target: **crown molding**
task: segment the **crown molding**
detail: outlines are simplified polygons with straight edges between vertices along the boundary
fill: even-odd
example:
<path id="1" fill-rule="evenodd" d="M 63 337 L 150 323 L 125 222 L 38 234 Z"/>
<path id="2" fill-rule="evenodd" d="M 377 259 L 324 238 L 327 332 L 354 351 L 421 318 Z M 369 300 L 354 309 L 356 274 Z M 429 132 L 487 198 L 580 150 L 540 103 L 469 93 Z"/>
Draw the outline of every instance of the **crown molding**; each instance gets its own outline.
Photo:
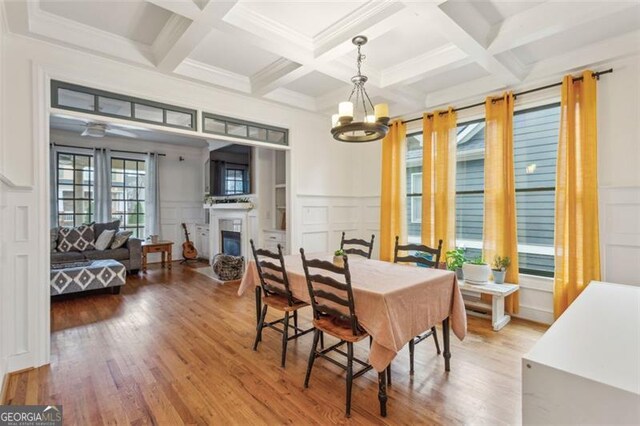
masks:
<path id="1" fill-rule="evenodd" d="M 261 96 L 289 83 L 313 71 L 310 67 L 307 67 L 285 58 L 280 58 L 270 64 L 250 77 L 252 94 Z"/>
<path id="2" fill-rule="evenodd" d="M 172 14 L 157 36 L 152 45 L 152 49 L 156 62 L 160 61 L 169 51 L 190 26 L 192 21 L 178 14 Z"/>
<path id="3" fill-rule="evenodd" d="M 249 77 L 207 64 L 187 58 L 175 69 L 174 73 L 180 75 L 188 77 L 226 88 L 246 93 L 251 93 L 251 83 Z"/>
<path id="4" fill-rule="evenodd" d="M 41 10 L 39 2 L 27 2 L 28 22 L 28 32 L 34 34 L 98 53 L 107 56 L 148 66 L 154 66 L 152 46 L 130 40 L 125 37 L 120 36 Z"/>

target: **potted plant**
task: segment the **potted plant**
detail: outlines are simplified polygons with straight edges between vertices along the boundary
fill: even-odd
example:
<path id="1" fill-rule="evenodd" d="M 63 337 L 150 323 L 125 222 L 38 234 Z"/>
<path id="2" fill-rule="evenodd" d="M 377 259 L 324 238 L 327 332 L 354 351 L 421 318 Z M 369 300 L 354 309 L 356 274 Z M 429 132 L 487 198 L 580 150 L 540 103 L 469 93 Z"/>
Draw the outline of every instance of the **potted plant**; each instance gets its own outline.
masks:
<path id="1" fill-rule="evenodd" d="M 488 283 L 491 270 L 488 264 L 484 260 L 482 256 L 479 256 L 468 262 L 464 263 L 463 267 L 463 271 L 465 279 L 465 282 L 472 284 L 476 284 L 480 285 Z"/>
<path id="2" fill-rule="evenodd" d="M 346 256 L 345 252 L 343 249 L 339 249 L 334 252 L 333 261 L 334 265 L 341 267 L 344 267 L 344 256 Z"/>
<path id="3" fill-rule="evenodd" d="M 506 271 L 509 266 L 511 262 L 509 257 L 503 257 L 496 255 L 493 262 L 492 273 L 493 271 L 494 282 L 497 284 L 503 284 L 505 280 Z"/>
<path id="4" fill-rule="evenodd" d="M 464 248 L 458 248 L 446 252 L 446 264 L 448 270 L 455 271 L 457 278 L 461 280 L 464 279 L 464 276 L 462 267 L 466 260 Z"/>

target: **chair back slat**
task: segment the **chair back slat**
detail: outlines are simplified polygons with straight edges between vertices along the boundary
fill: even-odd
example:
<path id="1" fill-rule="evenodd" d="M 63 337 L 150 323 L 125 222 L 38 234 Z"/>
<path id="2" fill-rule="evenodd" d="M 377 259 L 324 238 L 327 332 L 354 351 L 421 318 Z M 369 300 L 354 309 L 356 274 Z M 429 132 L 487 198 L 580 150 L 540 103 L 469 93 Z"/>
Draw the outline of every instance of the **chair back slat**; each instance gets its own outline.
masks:
<path id="1" fill-rule="evenodd" d="M 250 243 L 254 257 L 257 271 L 259 276 L 261 288 L 266 298 L 272 295 L 280 295 L 286 297 L 288 302 L 289 306 L 293 306 L 294 300 L 290 288 L 282 251 L 282 247 L 278 244 L 277 248 L 279 252 L 275 253 L 265 249 L 256 249 L 254 242 L 251 238 Z M 262 260 L 265 258 L 274 259 L 278 260 L 279 265 L 268 260 Z"/>
<path id="2" fill-rule="evenodd" d="M 324 284 L 338 290 L 347 291 L 347 285 L 331 277 L 318 274 L 310 274 L 309 278 L 314 282 Z"/>
<path id="3" fill-rule="evenodd" d="M 356 315 L 348 260 L 347 256 L 343 256 L 344 267 L 337 266 L 330 262 L 316 259 L 307 259 L 301 247 L 300 251 L 315 320 L 325 317 L 331 317 L 348 322 L 354 335 L 359 334 L 359 325 Z M 321 272 L 331 272 L 334 276 L 325 275 Z M 310 269 L 314 269 L 314 273 L 310 273 Z M 345 282 L 339 282 L 342 277 Z"/>
<path id="4" fill-rule="evenodd" d="M 271 262 L 262 260 L 264 261 L 262 261 L 259 262 L 261 267 L 267 269 L 268 269 L 282 273 L 282 267 Z"/>
<path id="5" fill-rule="evenodd" d="M 333 302 L 340 305 L 348 307 L 349 306 L 349 302 L 348 301 L 333 293 L 328 292 L 323 290 L 315 289 L 314 290 L 314 295 L 317 298 L 325 299 Z"/>
<path id="6" fill-rule="evenodd" d="M 346 239 L 346 233 L 342 232 L 340 248 L 346 252 L 344 253 L 354 254 L 362 256 L 368 259 L 370 259 L 373 251 L 375 235 L 371 234 L 371 240 L 367 241 L 363 239 L 356 238 Z M 352 245 L 361 246 L 365 248 L 364 250 L 356 247 L 349 247 L 345 248 L 345 245 Z"/>
<path id="7" fill-rule="evenodd" d="M 435 249 L 425 245 L 415 244 L 411 244 L 399 245 L 399 236 L 396 236 L 395 242 L 394 259 L 394 263 L 403 262 L 410 263 L 414 263 L 431 268 L 438 268 L 440 263 L 443 240 L 439 240 L 438 247 Z M 410 254 L 405 256 L 399 256 L 399 251 L 410 252 L 412 251 L 428 253 L 432 255 L 432 260 L 423 257 Z"/>

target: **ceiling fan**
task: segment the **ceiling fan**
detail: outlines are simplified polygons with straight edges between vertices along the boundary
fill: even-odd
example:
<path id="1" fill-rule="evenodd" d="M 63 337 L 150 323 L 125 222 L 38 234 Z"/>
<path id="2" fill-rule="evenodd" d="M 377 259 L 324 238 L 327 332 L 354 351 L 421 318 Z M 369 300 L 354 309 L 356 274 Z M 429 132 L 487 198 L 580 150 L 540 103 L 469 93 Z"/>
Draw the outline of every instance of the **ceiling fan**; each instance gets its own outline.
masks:
<path id="1" fill-rule="evenodd" d="M 133 138 L 137 138 L 138 135 L 128 130 L 120 129 L 104 123 L 91 122 L 87 122 L 84 130 L 81 134 L 81 136 L 99 137 L 97 138 L 103 137 L 108 134 L 111 135 L 115 135 Z"/>

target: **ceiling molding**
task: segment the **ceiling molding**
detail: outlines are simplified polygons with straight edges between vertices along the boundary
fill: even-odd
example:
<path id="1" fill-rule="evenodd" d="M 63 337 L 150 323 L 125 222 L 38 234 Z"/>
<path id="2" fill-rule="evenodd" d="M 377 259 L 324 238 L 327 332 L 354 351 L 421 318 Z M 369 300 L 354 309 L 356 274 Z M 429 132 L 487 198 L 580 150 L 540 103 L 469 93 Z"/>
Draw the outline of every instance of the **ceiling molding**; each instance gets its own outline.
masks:
<path id="1" fill-rule="evenodd" d="M 249 78 L 243 75 L 239 74 L 190 59 L 186 59 L 173 71 L 177 74 L 188 77 L 215 85 L 245 93 L 251 93 L 251 83 Z"/>
<path id="2" fill-rule="evenodd" d="M 489 53 L 496 54 L 570 30 L 575 27 L 612 14 L 637 6 L 638 2 L 608 2 L 604 3 L 588 2 L 580 3 L 578 8 L 574 2 L 547 2 L 509 18 L 497 25 L 496 35 L 488 49 Z M 571 15 L 571 19 L 566 18 Z"/>
<path id="3" fill-rule="evenodd" d="M 181 28 L 182 30 L 179 36 L 174 39 L 173 44 L 166 46 L 164 53 L 156 58 L 156 67 L 165 72 L 170 72 L 176 69 L 193 51 L 212 30 L 215 23 L 223 18 L 236 4 L 237 0 L 210 0 L 209 2 L 197 17 L 192 21 L 187 21 L 186 28 L 182 28 L 185 24 L 184 20 L 175 25 Z"/>
<path id="4" fill-rule="evenodd" d="M 180 16 L 187 18 L 191 20 L 195 20 L 201 13 L 201 9 L 191 0 L 144 0 L 146 1 Z"/>
<path id="5" fill-rule="evenodd" d="M 421 79 L 428 75 L 439 74 L 468 64 L 472 62 L 468 55 L 450 42 L 449 44 L 425 53 L 393 66 L 382 70 L 381 87 L 386 87 L 402 83 L 409 84 Z"/>
<path id="6" fill-rule="evenodd" d="M 284 58 L 280 58 L 266 67 L 256 73 L 250 77 L 252 93 L 258 96 L 262 96 L 299 78 L 314 71 L 310 68 Z"/>
<path id="7" fill-rule="evenodd" d="M 29 1 L 27 5 L 28 21 L 28 31 L 39 36 L 59 41 L 85 49 L 98 52 L 103 55 L 148 66 L 153 66 L 153 54 L 151 46 L 133 41 L 127 38 L 104 31 L 42 10 L 39 1 L 35 2 Z"/>

